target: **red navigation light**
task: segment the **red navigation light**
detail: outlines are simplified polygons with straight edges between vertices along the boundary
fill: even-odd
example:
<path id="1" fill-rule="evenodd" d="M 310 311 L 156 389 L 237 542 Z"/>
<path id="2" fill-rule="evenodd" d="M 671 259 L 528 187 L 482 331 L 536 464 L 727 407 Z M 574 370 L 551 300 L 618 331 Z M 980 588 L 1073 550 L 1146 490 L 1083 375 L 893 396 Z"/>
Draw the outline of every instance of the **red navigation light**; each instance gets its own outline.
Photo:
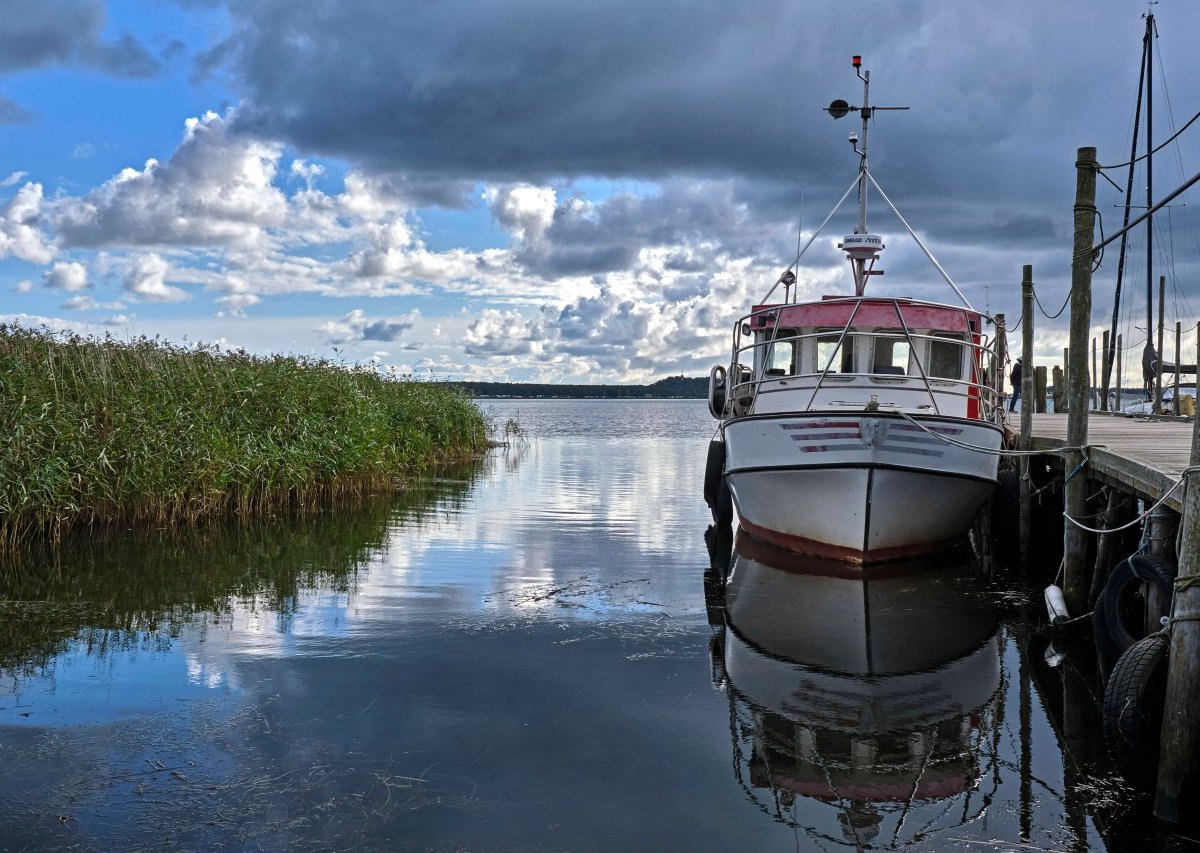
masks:
<path id="1" fill-rule="evenodd" d="M 861 63 L 862 57 L 859 55 L 854 55 L 852 58 L 853 67 L 857 69 L 861 67 Z"/>

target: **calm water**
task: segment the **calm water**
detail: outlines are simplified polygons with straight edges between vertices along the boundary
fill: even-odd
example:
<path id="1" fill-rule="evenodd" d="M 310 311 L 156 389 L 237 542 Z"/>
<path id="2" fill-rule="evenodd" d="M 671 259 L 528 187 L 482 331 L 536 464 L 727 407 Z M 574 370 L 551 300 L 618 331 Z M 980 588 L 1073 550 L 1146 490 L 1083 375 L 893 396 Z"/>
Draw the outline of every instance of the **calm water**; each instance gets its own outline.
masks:
<path id="1" fill-rule="evenodd" d="M 725 536 L 706 549 L 707 510 L 700 498 L 704 449 L 714 426 L 702 401 L 514 401 L 486 406 L 501 422 L 514 413 L 530 433 L 528 441 L 408 493 L 304 519 L 278 518 L 249 528 L 223 527 L 160 541 L 96 542 L 3 570 L 0 587 L 0 849 L 828 850 L 881 847 L 916 849 L 1145 849 L 1162 841 L 1142 831 L 1142 807 L 1110 773 L 1097 747 L 1090 664 L 1078 650 L 1057 670 L 1044 664 L 1046 642 L 1022 626 L 1033 597 L 978 577 L 967 554 L 954 555 L 899 578 L 863 585 L 741 540 L 732 556 Z M 713 580 L 712 565 L 730 576 L 724 589 Z"/>

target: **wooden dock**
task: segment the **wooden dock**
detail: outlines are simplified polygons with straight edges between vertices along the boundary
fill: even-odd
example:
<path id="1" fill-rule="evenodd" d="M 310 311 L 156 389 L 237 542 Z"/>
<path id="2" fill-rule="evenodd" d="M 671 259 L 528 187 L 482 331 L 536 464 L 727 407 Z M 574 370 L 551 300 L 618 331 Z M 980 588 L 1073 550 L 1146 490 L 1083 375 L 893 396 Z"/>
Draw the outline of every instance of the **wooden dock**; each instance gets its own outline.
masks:
<path id="1" fill-rule="evenodd" d="M 1193 426 L 1191 419 L 1139 418 L 1091 412 L 1088 421 L 1089 467 L 1087 476 L 1156 501 L 1176 483 L 1189 462 Z M 1068 415 L 1064 414 L 1034 414 L 1032 449 L 1049 449 L 1066 445 Z M 1178 512 L 1182 510 L 1182 489 L 1177 491 L 1163 504 Z M 1011 416 L 1007 426 L 1014 430 L 1019 429 L 1019 422 Z"/>

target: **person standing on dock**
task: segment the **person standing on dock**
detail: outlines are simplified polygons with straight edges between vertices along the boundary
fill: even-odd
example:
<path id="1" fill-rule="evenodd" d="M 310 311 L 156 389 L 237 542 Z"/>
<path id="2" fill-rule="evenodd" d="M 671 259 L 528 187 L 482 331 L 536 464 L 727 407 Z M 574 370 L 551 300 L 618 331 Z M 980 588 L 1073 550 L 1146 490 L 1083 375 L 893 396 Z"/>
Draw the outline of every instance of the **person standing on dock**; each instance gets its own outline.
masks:
<path id="1" fill-rule="evenodd" d="M 1015 412 L 1021 394 L 1022 372 L 1022 358 L 1018 357 L 1012 367 L 1009 378 L 1013 389 L 1010 397 L 1009 406 L 1009 413 Z"/>

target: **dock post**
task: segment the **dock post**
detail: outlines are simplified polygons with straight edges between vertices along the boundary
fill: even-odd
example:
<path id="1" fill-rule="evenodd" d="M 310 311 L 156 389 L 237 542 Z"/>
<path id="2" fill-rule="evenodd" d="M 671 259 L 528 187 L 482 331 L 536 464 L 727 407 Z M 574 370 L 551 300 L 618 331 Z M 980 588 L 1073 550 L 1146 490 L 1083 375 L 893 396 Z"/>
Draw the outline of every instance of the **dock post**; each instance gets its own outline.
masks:
<path id="1" fill-rule="evenodd" d="M 1044 366 L 1038 366 L 1034 368 L 1035 378 L 1035 413 L 1046 413 L 1047 377 L 1047 368 Z"/>
<path id="2" fill-rule="evenodd" d="M 1177 321 L 1175 328 L 1175 356 L 1174 360 L 1175 366 L 1173 389 L 1173 414 L 1177 416 L 1181 414 L 1180 398 L 1179 393 L 1179 366 L 1181 363 L 1181 322 Z"/>
<path id="3" fill-rule="evenodd" d="M 1096 217 L 1095 190 L 1098 166 L 1095 147 L 1080 147 L 1077 152 L 1076 173 L 1077 182 L 1074 215 L 1069 352 L 1067 384 L 1068 396 L 1067 446 L 1081 448 L 1087 444 L 1089 380 L 1086 354 L 1092 302 L 1091 287 L 1095 221 Z M 1087 543 L 1086 532 L 1069 522 L 1064 525 L 1064 597 L 1070 614 L 1081 614 L 1086 608 L 1088 588 Z M 1064 461 L 1065 472 L 1064 497 L 1066 514 L 1075 519 L 1084 519 L 1087 515 L 1087 484 L 1086 459 L 1082 450 L 1068 452 Z"/>
<path id="4" fill-rule="evenodd" d="M 1178 572 L 1172 606 L 1167 682 L 1160 742 L 1160 757 L 1153 813 L 1161 820 L 1177 824 L 1183 812 L 1182 790 L 1186 778 L 1194 763 L 1200 738 L 1200 489 L 1196 475 L 1185 472 L 1183 476 L 1189 480 L 1184 486 Z M 1194 420 L 1189 464 L 1192 468 L 1200 464 L 1200 414 Z"/>
<path id="5" fill-rule="evenodd" d="M 1089 378 L 1089 390 L 1088 394 L 1089 402 L 1089 409 L 1096 410 L 1100 409 L 1096 380 L 1099 375 L 1097 371 L 1097 342 L 1095 337 L 1091 337 L 1091 372 Z"/>
<path id="6" fill-rule="evenodd" d="M 1002 412 L 1004 409 L 1005 365 L 1007 358 L 1007 343 L 1006 318 L 1004 313 L 996 313 L 994 317 L 996 328 L 996 338 L 995 357 L 996 363 L 993 378 L 993 384 Z"/>
<path id="7" fill-rule="evenodd" d="M 1116 357 L 1116 374 L 1117 378 L 1116 389 L 1115 412 L 1120 412 L 1122 408 L 1122 384 L 1123 380 L 1122 363 L 1122 344 L 1123 334 L 1117 334 Z"/>
<path id="8" fill-rule="evenodd" d="M 1101 373 L 1102 383 L 1100 391 L 1100 411 L 1106 412 L 1110 410 L 1109 401 L 1109 391 L 1110 387 L 1111 365 L 1109 361 L 1110 341 L 1110 330 L 1104 330 L 1102 336 L 1101 367 Z"/>
<path id="9" fill-rule="evenodd" d="M 1155 374 L 1153 414 L 1162 414 L 1162 387 L 1164 340 L 1164 314 L 1165 276 L 1160 276 L 1158 295 L 1159 303 L 1157 335 L 1157 361 Z"/>
<path id="10" fill-rule="evenodd" d="M 1022 276 L 1022 378 L 1020 416 L 1020 450 L 1027 451 L 1031 448 L 1032 425 L 1036 386 L 1033 349 L 1034 297 L 1032 273 L 1032 265 L 1024 265 Z M 1029 476 L 1029 456 L 1021 456 L 1019 464 L 1020 479 L 1019 493 L 1020 497 L 1019 518 L 1019 559 L 1023 572 L 1028 568 L 1032 542 L 1032 506 L 1029 498 L 1031 487 Z"/>
<path id="11" fill-rule="evenodd" d="M 1070 354 L 1069 348 L 1064 348 L 1063 353 L 1063 364 L 1062 368 L 1063 380 L 1063 406 L 1062 411 L 1065 412 L 1069 410 L 1070 406 L 1069 380 Z"/>

